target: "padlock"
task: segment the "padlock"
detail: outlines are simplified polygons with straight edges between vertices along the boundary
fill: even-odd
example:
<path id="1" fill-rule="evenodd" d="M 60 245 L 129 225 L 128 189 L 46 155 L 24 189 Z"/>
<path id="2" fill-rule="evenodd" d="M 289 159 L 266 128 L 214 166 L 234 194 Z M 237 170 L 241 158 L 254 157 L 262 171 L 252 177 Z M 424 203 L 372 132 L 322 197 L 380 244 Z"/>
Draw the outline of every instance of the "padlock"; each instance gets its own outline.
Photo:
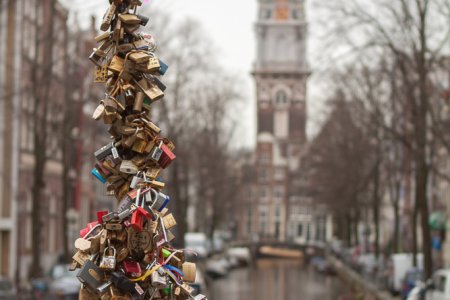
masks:
<path id="1" fill-rule="evenodd" d="M 138 137 L 137 138 L 134 143 L 132 149 L 132 151 L 139 153 L 144 153 L 145 149 L 147 145 L 146 138 L 142 139 Z M 145 157 L 143 162 L 144 164 L 145 159 Z"/>
<path id="2" fill-rule="evenodd" d="M 160 192 L 155 191 L 157 190 L 152 189 L 148 196 L 146 198 L 147 205 L 159 212 L 160 212 L 166 207 L 170 200 L 170 197 Z"/>
<path id="3" fill-rule="evenodd" d="M 112 284 L 122 292 L 124 293 L 128 293 L 134 295 L 142 295 L 143 293 L 142 289 L 137 283 L 133 283 L 131 280 L 126 277 L 126 275 L 120 272 L 112 272 L 110 275 L 111 280 Z"/>
<path id="4" fill-rule="evenodd" d="M 149 18 L 145 16 L 138 14 L 137 17 L 141 20 L 140 25 L 145 27 L 147 24 L 149 20 Z"/>
<path id="5" fill-rule="evenodd" d="M 109 28 L 116 11 L 117 6 L 113 3 L 112 3 L 106 12 L 103 18 L 100 28 L 103 31 L 107 31 Z"/>
<path id="6" fill-rule="evenodd" d="M 103 184 L 106 183 L 106 179 L 99 173 L 98 169 L 94 168 L 91 170 L 91 174 L 96 177 L 99 181 L 103 183 Z"/>
<path id="7" fill-rule="evenodd" d="M 110 212 L 107 210 L 102 210 L 104 211 L 99 211 L 96 213 L 97 217 L 97 221 L 99 224 L 103 223 L 103 216 L 107 215 Z"/>
<path id="8" fill-rule="evenodd" d="M 118 107 L 117 102 L 113 97 L 109 97 L 105 99 L 103 99 L 106 111 L 106 112 L 113 113 L 111 112 L 116 112 L 118 111 Z"/>
<path id="9" fill-rule="evenodd" d="M 109 70 L 115 73 L 119 73 L 123 70 L 124 64 L 124 60 L 118 56 L 116 54 L 112 59 L 108 67 Z"/>
<path id="10" fill-rule="evenodd" d="M 194 299 L 192 300 L 208 300 L 206 296 L 202 294 L 198 294 L 192 298 Z"/>
<path id="11" fill-rule="evenodd" d="M 194 292 L 194 288 L 187 284 L 188 283 L 184 283 L 180 285 L 181 292 L 185 295 L 191 296 L 190 295 Z"/>
<path id="12" fill-rule="evenodd" d="M 134 45 L 131 43 L 125 43 L 118 45 L 116 48 L 117 51 L 122 53 L 126 53 L 134 49 Z"/>
<path id="13" fill-rule="evenodd" d="M 74 245 L 77 250 L 82 251 L 89 251 L 91 247 L 91 243 L 90 241 L 83 238 L 79 238 L 75 241 Z"/>
<path id="14" fill-rule="evenodd" d="M 123 22 L 125 24 L 129 24 L 134 25 L 139 24 L 141 23 L 141 19 L 136 15 L 132 14 L 119 14 L 118 16 L 122 23 Z"/>
<path id="15" fill-rule="evenodd" d="M 148 157 L 148 159 L 149 159 L 155 162 L 159 162 L 160 158 L 161 160 L 161 154 L 162 156 L 163 150 L 161 148 L 162 144 L 163 146 L 162 140 L 159 145 L 154 147 L 150 153 Z"/>
<path id="16" fill-rule="evenodd" d="M 130 188 L 135 189 L 140 182 L 141 184 L 144 180 L 144 178 L 140 176 L 139 177 L 139 172 L 137 175 L 133 176 L 132 180 L 130 184 Z"/>
<path id="17" fill-rule="evenodd" d="M 164 97 L 164 93 L 156 84 L 152 84 L 143 92 L 145 93 L 147 97 L 149 97 L 152 102 L 154 102 L 163 98 Z"/>
<path id="18" fill-rule="evenodd" d="M 97 43 L 99 43 L 109 38 L 111 34 L 111 32 L 105 32 L 100 34 L 94 38 Z"/>
<path id="19" fill-rule="evenodd" d="M 145 173 L 148 179 L 152 180 L 156 179 L 159 175 L 161 169 L 158 167 L 152 167 L 148 169 L 146 173 Z"/>
<path id="20" fill-rule="evenodd" d="M 117 251 L 117 256 L 116 260 L 117 262 L 121 262 L 125 260 L 128 257 L 129 253 L 129 249 L 127 247 L 123 246 Z"/>
<path id="21" fill-rule="evenodd" d="M 150 55 L 145 52 L 141 51 L 137 51 L 130 54 L 128 55 L 129 59 L 138 64 L 147 63 L 150 59 Z"/>
<path id="22" fill-rule="evenodd" d="M 159 289 L 166 287 L 167 283 L 167 278 L 165 273 L 163 269 L 161 267 L 159 268 L 151 274 L 151 285 L 156 288 Z"/>
<path id="23" fill-rule="evenodd" d="M 117 19 L 115 23 L 114 29 L 113 32 L 112 39 L 116 42 L 118 42 L 122 40 L 124 35 L 124 28 L 122 27 L 120 19 Z"/>
<path id="24" fill-rule="evenodd" d="M 106 66 L 96 66 L 94 69 L 94 82 L 97 83 L 105 83 L 107 80 L 108 74 L 108 70 Z"/>
<path id="25" fill-rule="evenodd" d="M 92 116 L 93 119 L 95 120 L 99 120 L 103 116 L 105 112 L 105 108 L 103 103 L 101 102 L 97 107 L 94 112 Z"/>
<path id="26" fill-rule="evenodd" d="M 138 170 L 137 166 L 131 161 L 129 160 L 123 160 L 120 166 L 120 172 L 128 174 L 137 174 Z"/>
<path id="27" fill-rule="evenodd" d="M 90 258 L 90 254 L 84 251 L 79 250 L 73 255 L 72 259 L 78 263 L 79 265 L 83 266 Z"/>
<path id="28" fill-rule="evenodd" d="M 103 161 L 107 156 L 112 154 L 112 149 L 114 148 L 114 144 L 113 143 L 109 143 L 96 151 L 95 150 L 94 156 L 96 157 L 97 161 Z"/>
<path id="29" fill-rule="evenodd" d="M 166 73 L 168 69 L 168 65 L 163 62 L 164 61 L 159 60 L 160 67 L 159 72 L 161 75 L 165 75 L 165 73 Z"/>
<path id="30" fill-rule="evenodd" d="M 114 231 L 119 231 L 123 229 L 123 225 L 118 223 L 109 223 L 105 225 L 105 227 L 107 230 Z"/>
<path id="31" fill-rule="evenodd" d="M 131 223 L 130 225 L 135 231 L 140 232 L 142 231 L 144 222 L 146 219 L 150 219 L 151 217 L 150 213 L 145 210 L 145 209 L 141 207 L 137 207 L 137 208 L 132 214 Z"/>
<path id="32" fill-rule="evenodd" d="M 171 230 L 167 230 L 166 232 L 167 236 L 167 241 L 170 242 L 174 240 L 175 238 L 175 236 Z"/>
<path id="33" fill-rule="evenodd" d="M 86 228 L 80 230 L 80 237 L 83 238 L 88 238 L 89 235 L 94 234 L 95 234 L 95 229 L 99 228 L 100 226 L 101 225 L 97 222 L 99 221 L 95 221 L 87 224 Z"/>
<path id="34" fill-rule="evenodd" d="M 144 96 L 145 96 L 143 92 L 142 91 L 138 91 L 134 100 L 133 107 L 133 112 L 137 113 L 142 111 L 143 104 L 144 100 Z"/>
<path id="35" fill-rule="evenodd" d="M 170 163 L 174 161 L 176 157 L 174 153 L 164 144 L 161 145 L 161 150 L 162 152 L 160 158 L 158 162 L 162 169 L 163 167 L 163 169 L 167 168 Z"/>
<path id="36" fill-rule="evenodd" d="M 104 283 L 98 287 L 97 286 L 96 292 L 101 295 L 103 295 L 109 291 L 109 287 L 110 287 L 112 283 L 109 281 L 108 281 Z"/>
<path id="37" fill-rule="evenodd" d="M 159 191 L 160 191 L 165 188 L 165 183 L 161 181 L 155 180 L 151 180 L 153 181 L 149 182 L 151 187 Z"/>
<path id="38" fill-rule="evenodd" d="M 114 247 L 110 246 L 109 246 L 104 250 L 103 255 L 99 267 L 103 270 L 114 270 L 116 266 L 116 250 Z M 108 254 L 107 256 L 107 252 L 110 248 L 112 251 L 112 255 Z"/>
<path id="39" fill-rule="evenodd" d="M 123 261 L 122 265 L 126 275 L 133 278 L 140 277 L 142 273 L 141 267 L 139 263 L 136 261 L 128 259 L 124 260 L 126 261 Z"/>
<path id="40" fill-rule="evenodd" d="M 77 277 L 80 281 L 82 283 L 88 288 L 92 291 L 95 292 L 97 288 L 101 286 L 103 282 L 105 275 L 103 271 L 91 260 L 87 260 L 83 266 L 81 268 L 77 275 Z M 96 255 L 94 257 L 90 259 L 96 259 Z"/>
<path id="41" fill-rule="evenodd" d="M 167 214 L 169 215 L 164 216 L 162 220 L 163 220 L 164 225 L 165 229 L 169 229 L 174 227 L 177 224 L 175 219 L 172 214 Z"/>
<path id="42" fill-rule="evenodd" d="M 102 217 L 102 222 L 104 223 L 120 219 L 118 217 L 118 213 L 116 212 L 109 212 L 109 213 L 103 216 Z"/>
<path id="43" fill-rule="evenodd" d="M 144 230 L 140 232 L 136 231 L 131 227 L 128 230 L 128 246 L 132 249 L 141 251 L 146 252 L 150 251 L 152 248 L 152 236 L 150 232 L 148 230 L 146 226 Z M 152 221 L 147 221 L 150 222 Z"/>
<path id="44" fill-rule="evenodd" d="M 190 283 L 194 283 L 196 278 L 196 263 L 186 262 L 182 264 L 182 270 L 184 274 L 183 279 L 186 282 Z"/>

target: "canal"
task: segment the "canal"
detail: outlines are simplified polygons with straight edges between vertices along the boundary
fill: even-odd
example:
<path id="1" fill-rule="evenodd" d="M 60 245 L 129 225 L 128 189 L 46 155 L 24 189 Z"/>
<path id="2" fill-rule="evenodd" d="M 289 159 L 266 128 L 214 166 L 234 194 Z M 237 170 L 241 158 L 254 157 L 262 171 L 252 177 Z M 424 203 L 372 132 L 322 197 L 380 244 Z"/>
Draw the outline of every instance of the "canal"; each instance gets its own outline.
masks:
<path id="1" fill-rule="evenodd" d="M 266 259 L 259 259 L 252 266 L 233 270 L 224 278 L 212 281 L 209 286 L 208 298 L 214 300 L 325 300 L 329 300 L 346 299 L 350 289 L 336 276 L 328 276 L 318 273 L 309 266 L 305 266 L 298 261 L 288 260 Z"/>

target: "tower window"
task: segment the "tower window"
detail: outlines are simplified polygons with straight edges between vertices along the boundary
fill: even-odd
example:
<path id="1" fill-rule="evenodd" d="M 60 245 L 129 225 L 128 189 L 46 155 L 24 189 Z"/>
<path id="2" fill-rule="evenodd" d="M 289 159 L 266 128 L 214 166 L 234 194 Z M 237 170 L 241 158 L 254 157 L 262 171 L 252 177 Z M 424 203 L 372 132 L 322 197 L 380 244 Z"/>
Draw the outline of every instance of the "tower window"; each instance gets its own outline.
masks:
<path id="1" fill-rule="evenodd" d="M 276 100 L 275 98 L 276 104 L 287 104 L 288 100 L 288 98 L 286 92 L 282 90 L 281 90 L 276 93 Z"/>

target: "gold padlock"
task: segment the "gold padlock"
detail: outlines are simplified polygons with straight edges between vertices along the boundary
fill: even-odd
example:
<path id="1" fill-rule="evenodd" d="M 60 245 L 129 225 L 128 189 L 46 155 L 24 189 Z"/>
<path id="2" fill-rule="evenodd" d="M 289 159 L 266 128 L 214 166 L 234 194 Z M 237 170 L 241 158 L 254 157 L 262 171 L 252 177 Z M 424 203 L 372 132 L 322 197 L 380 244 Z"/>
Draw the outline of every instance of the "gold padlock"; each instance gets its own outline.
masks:
<path id="1" fill-rule="evenodd" d="M 116 54 L 112 59 L 108 67 L 108 69 L 115 73 L 119 73 L 123 70 L 124 64 L 124 60 L 118 56 Z"/>

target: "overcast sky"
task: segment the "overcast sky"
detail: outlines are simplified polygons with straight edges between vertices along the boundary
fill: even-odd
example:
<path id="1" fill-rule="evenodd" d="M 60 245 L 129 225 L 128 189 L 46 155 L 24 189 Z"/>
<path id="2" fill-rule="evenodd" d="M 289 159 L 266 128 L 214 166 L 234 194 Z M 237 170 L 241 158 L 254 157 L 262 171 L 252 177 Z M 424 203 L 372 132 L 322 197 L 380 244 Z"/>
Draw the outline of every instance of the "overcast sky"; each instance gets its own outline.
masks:
<path id="1" fill-rule="evenodd" d="M 201 23 L 211 39 L 215 42 L 217 48 L 221 51 L 219 56 L 222 63 L 234 72 L 244 74 L 246 90 L 242 92 L 247 98 L 248 105 L 243 117 L 243 123 L 240 129 L 242 139 L 241 143 L 250 147 L 255 141 L 255 101 L 254 84 L 250 74 L 255 57 L 255 44 L 254 25 L 257 14 L 257 0 L 153 0 L 145 1 L 145 5 L 157 7 L 173 14 L 174 21 L 190 17 L 195 19 Z M 94 10 L 97 14 L 97 21 L 101 18 L 108 5 L 108 0 L 62 0 L 62 3 L 69 7 L 72 11 L 77 11 L 79 20 L 84 24 L 88 24 L 89 16 Z M 315 110 L 316 105 L 309 99 L 309 114 Z M 309 98 L 315 94 L 314 88 L 309 84 Z"/>

